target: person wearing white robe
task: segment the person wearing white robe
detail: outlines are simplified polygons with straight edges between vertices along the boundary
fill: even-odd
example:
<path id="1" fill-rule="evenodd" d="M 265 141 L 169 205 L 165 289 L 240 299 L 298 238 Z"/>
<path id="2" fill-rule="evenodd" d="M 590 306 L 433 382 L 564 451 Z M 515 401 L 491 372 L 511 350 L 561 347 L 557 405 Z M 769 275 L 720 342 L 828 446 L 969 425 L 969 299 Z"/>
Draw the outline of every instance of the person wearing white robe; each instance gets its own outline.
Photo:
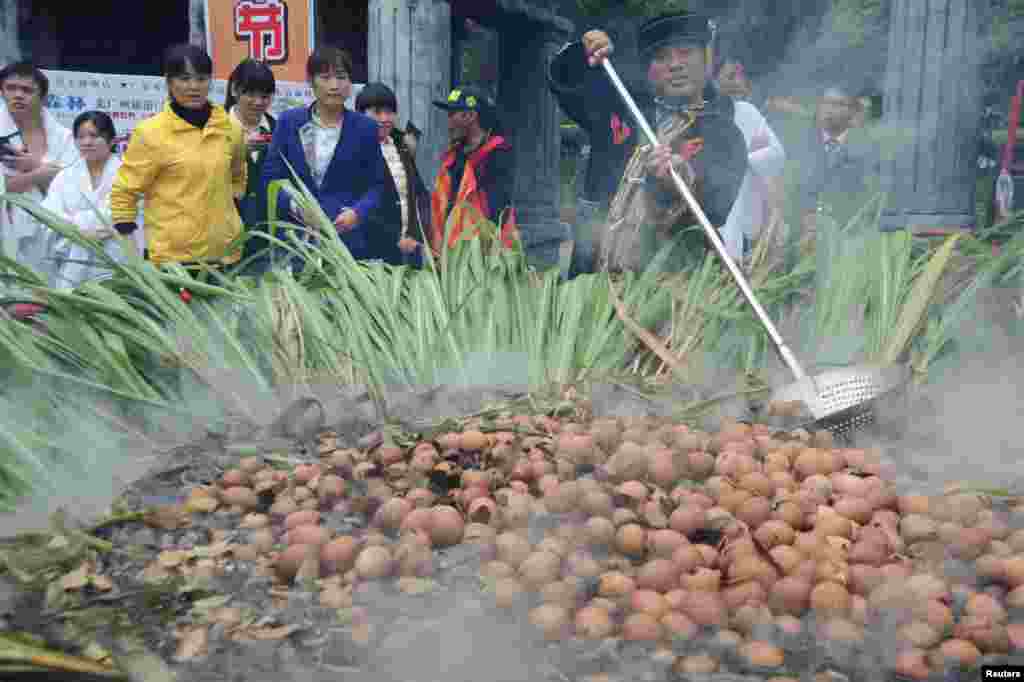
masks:
<path id="1" fill-rule="evenodd" d="M 80 158 L 70 130 L 64 126 L 43 106 L 48 90 L 48 80 L 39 70 L 26 62 L 6 66 L 0 73 L 5 106 L 0 109 L 0 138 L 7 138 L 17 157 L 5 157 L 2 166 L 7 191 L 13 192 L 14 178 L 38 176 L 39 180 L 17 193 L 40 202 L 45 198 L 48 182 L 58 170 L 73 165 Z M 22 210 L 7 203 L 0 216 L 4 253 L 52 280 L 55 275 L 55 265 L 49 252 L 54 243 L 51 231 Z M 26 138 L 40 141 L 28 146 Z"/>
<path id="2" fill-rule="evenodd" d="M 100 112 L 86 112 L 77 118 L 73 127 L 82 158 L 79 162 L 61 171 L 53 180 L 43 206 L 76 225 L 85 237 L 102 242 L 106 253 L 122 263 L 127 257 L 121 241 L 112 229 L 109 196 L 122 159 L 110 152 L 116 134 L 110 117 Z M 90 280 L 99 279 L 109 276 L 110 271 L 91 249 L 76 244 L 55 232 L 52 254 L 57 266 L 53 286 L 61 290 L 71 290 Z M 143 247 L 140 228 L 129 241 L 141 255 Z M 138 223 L 141 227 L 142 217 L 140 212 Z"/>
<path id="3" fill-rule="evenodd" d="M 722 237 L 731 256 L 746 258 L 748 249 L 770 217 L 772 205 L 771 196 L 771 185 L 783 174 L 786 158 L 784 148 L 764 117 L 756 107 L 748 102 L 737 100 L 735 104 L 735 122 L 740 129 L 747 144 L 749 165 L 738 195 L 722 231 Z"/>

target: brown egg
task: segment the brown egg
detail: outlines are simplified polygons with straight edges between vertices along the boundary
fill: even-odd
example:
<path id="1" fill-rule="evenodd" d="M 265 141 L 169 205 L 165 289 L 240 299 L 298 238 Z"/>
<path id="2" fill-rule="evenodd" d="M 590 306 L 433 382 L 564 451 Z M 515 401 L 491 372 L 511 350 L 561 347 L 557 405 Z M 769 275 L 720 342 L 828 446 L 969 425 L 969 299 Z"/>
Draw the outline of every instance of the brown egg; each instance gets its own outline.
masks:
<path id="1" fill-rule="evenodd" d="M 547 551 L 539 551 L 531 554 L 523 561 L 518 570 L 522 582 L 525 586 L 536 590 L 559 579 L 561 572 L 562 557 Z"/>
<path id="2" fill-rule="evenodd" d="M 660 592 L 667 592 L 679 585 L 679 578 L 681 571 L 676 563 L 668 559 L 654 559 L 641 566 L 636 577 L 637 585 L 640 589 L 653 590 Z"/>
<path id="3" fill-rule="evenodd" d="M 598 587 L 598 594 L 603 597 L 615 600 L 631 597 L 632 592 L 636 590 L 636 584 L 634 580 L 623 573 L 618 571 L 612 571 L 602 574 L 600 577 Z"/>
<path id="4" fill-rule="evenodd" d="M 663 627 L 659 620 L 648 614 L 644 613 L 633 613 L 628 616 L 622 626 L 622 636 L 625 641 L 640 641 L 655 642 L 661 639 L 663 635 Z"/>
<path id="5" fill-rule="evenodd" d="M 927 680 L 931 672 L 926 653 L 920 649 L 908 649 L 900 652 L 897 656 L 893 666 L 893 672 L 904 677 L 914 680 Z"/>
<path id="6" fill-rule="evenodd" d="M 648 532 L 647 539 L 648 549 L 653 556 L 663 558 L 669 558 L 682 546 L 688 545 L 689 543 L 685 536 L 678 532 L 670 529 L 656 529 Z"/>
<path id="7" fill-rule="evenodd" d="M 428 531 L 433 544 L 440 547 L 452 546 L 461 542 L 464 534 L 465 522 L 460 512 L 452 506 L 439 505 L 432 508 L 430 526 Z"/>
<path id="8" fill-rule="evenodd" d="M 302 525 L 294 528 L 287 532 L 285 538 L 288 545 L 309 545 L 322 546 L 330 540 L 330 531 L 323 527 L 315 525 Z"/>
<path id="9" fill-rule="evenodd" d="M 628 556 L 635 557 L 643 556 L 646 545 L 646 530 L 641 526 L 637 524 L 626 524 L 617 531 L 615 539 L 615 546 L 622 553 Z"/>
<path id="10" fill-rule="evenodd" d="M 391 553 L 386 547 L 378 546 L 367 546 L 358 556 L 355 563 L 354 569 L 359 577 L 365 580 L 379 579 L 390 575 L 394 567 L 394 564 Z"/>
<path id="11" fill-rule="evenodd" d="M 665 632 L 669 638 L 688 640 L 696 636 L 698 629 L 697 625 L 687 616 L 679 610 L 670 610 L 661 618 L 660 622 Z"/>
<path id="12" fill-rule="evenodd" d="M 290 530 L 299 526 L 308 525 L 315 525 L 319 523 L 321 514 L 317 511 L 311 511 L 303 510 L 294 512 L 288 515 L 285 520 L 285 525 L 286 529 Z"/>
<path id="13" fill-rule="evenodd" d="M 773 609 L 781 613 L 797 616 L 802 615 L 807 609 L 810 603 L 810 597 L 813 585 L 808 581 L 794 576 L 788 576 L 779 580 L 773 587 L 769 596 L 769 603 Z"/>
<path id="14" fill-rule="evenodd" d="M 663 616 L 669 612 L 670 608 L 666 598 L 663 594 L 653 590 L 636 589 L 630 597 L 630 605 L 634 611 L 648 614 L 659 621 Z"/>
<path id="15" fill-rule="evenodd" d="M 816 612 L 835 615 L 842 615 L 848 612 L 850 605 L 850 594 L 843 585 L 833 582 L 823 582 L 814 587 L 810 596 L 810 605 Z"/>
<path id="16" fill-rule="evenodd" d="M 609 637 L 615 632 L 615 626 L 610 614 L 606 609 L 595 606 L 587 606 L 578 611 L 575 618 L 575 631 L 578 636 L 584 639 L 604 639 Z"/>
<path id="17" fill-rule="evenodd" d="M 221 493 L 221 498 L 224 503 L 228 505 L 240 507 L 246 510 L 253 509 L 259 505 L 259 496 L 250 488 L 242 486 L 238 486 L 228 488 Z"/>
<path id="18" fill-rule="evenodd" d="M 749 664 L 757 667 L 766 668 L 776 668 L 783 665 L 785 658 L 784 650 L 768 642 L 762 641 L 750 641 L 740 645 L 738 653 Z"/>
<path id="19" fill-rule="evenodd" d="M 513 532 L 507 531 L 497 536 L 495 543 L 497 547 L 498 559 L 517 569 L 532 553 L 532 547 L 528 540 L 522 536 Z"/>
<path id="20" fill-rule="evenodd" d="M 279 578 L 283 581 L 287 582 L 293 579 L 298 571 L 304 560 L 310 552 L 316 551 L 315 546 L 299 545 L 291 545 L 285 551 L 280 554 L 274 562 L 274 568 Z"/>

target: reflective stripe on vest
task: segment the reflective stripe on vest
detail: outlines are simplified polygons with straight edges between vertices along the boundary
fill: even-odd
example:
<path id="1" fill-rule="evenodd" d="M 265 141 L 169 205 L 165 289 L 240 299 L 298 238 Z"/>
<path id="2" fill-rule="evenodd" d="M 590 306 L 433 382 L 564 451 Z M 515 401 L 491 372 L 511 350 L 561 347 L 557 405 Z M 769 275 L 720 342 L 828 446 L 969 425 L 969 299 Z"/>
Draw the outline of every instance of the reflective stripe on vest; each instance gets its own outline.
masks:
<path id="1" fill-rule="evenodd" d="M 494 150 L 506 143 L 502 136 L 493 136 L 479 149 L 467 158 L 464 172 L 455 200 L 455 207 L 448 213 L 451 204 L 452 184 L 450 170 L 455 161 L 456 153 L 455 148 L 449 149 L 442 162 L 441 171 L 438 175 L 432 195 L 432 221 L 433 243 L 435 247 L 443 242 L 445 230 L 449 228 L 448 247 L 452 248 L 458 243 L 467 222 L 472 217 L 461 207 L 467 203 L 486 217 L 489 211 L 488 198 L 478 183 L 476 170 Z M 511 207 L 505 213 L 500 232 L 503 244 L 508 248 L 513 245 L 517 231 L 515 211 Z M 479 229 L 471 236 L 478 237 Z M 450 220 L 451 228 L 446 227 Z"/>

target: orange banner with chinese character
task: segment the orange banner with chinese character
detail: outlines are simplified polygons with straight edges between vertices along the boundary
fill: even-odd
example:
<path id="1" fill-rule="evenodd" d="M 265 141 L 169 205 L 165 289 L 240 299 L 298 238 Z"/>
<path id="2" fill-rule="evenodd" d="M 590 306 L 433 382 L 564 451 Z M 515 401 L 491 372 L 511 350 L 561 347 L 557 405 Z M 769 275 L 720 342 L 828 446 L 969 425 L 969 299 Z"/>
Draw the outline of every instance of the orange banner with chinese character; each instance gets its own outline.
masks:
<path id="1" fill-rule="evenodd" d="M 311 11 L 311 0 L 206 0 L 206 19 L 207 45 L 214 64 L 214 78 L 227 79 L 235 67 L 247 57 L 263 61 L 270 65 L 277 79 L 283 81 L 304 82 L 306 62 L 312 49 L 313 17 Z"/>

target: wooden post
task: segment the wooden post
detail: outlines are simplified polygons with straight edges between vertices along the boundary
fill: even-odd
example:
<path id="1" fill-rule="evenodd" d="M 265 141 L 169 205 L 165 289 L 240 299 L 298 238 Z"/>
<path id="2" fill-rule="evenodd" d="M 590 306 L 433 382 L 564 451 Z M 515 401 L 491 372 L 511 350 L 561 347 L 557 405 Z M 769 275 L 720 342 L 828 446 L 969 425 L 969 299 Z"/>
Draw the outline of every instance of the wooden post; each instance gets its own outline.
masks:
<path id="1" fill-rule="evenodd" d="M 447 118 L 432 102 L 446 98 L 450 86 L 451 40 L 451 7 L 446 0 L 369 0 L 368 65 L 369 81 L 382 81 L 394 89 L 399 107 L 397 126 L 403 127 L 411 119 L 424 134 L 417 151 L 417 166 L 425 182 L 431 187 L 447 142 Z"/>
<path id="2" fill-rule="evenodd" d="M 18 0 L 0 0 L 0 66 L 16 61 L 21 58 L 18 30 Z"/>
<path id="3" fill-rule="evenodd" d="M 882 185 L 887 194 L 887 205 L 882 216 L 882 230 L 908 229 L 915 233 L 942 233 L 975 228 L 975 203 L 979 125 L 981 121 L 980 26 L 981 0 L 893 0 L 885 88 L 882 151 Z"/>

